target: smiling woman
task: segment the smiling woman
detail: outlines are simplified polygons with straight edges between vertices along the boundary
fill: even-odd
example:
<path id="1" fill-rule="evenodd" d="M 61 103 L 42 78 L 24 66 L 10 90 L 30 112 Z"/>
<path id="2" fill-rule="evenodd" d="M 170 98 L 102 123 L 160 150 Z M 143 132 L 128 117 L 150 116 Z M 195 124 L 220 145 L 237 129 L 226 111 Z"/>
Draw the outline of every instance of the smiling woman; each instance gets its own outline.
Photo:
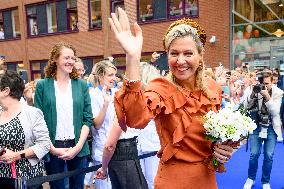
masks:
<path id="1" fill-rule="evenodd" d="M 87 165 L 87 156 L 89 153 L 89 149 L 86 141 L 89 131 L 89 127 L 92 127 L 92 113 L 89 93 L 87 83 L 79 78 L 79 75 L 74 66 L 76 58 L 76 50 L 69 44 L 60 43 L 52 47 L 48 63 L 45 70 L 45 78 L 37 82 L 34 105 L 43 111 L 45 120 L 47 124 L 52 144 L 50 152 L 50 161 L 45 163 L 46 172 L 48 175 L 63 172 L 66 164 L 69 171 L 86 167 Z M 70 178 L 70 189 L 83 189 L 84 174 L 80 174 Z M 64 180 L 50 182 L 50 188 L 64 188 Z"/>
<path id="2" fill-rule="evenodd" d="M 203 120 L 199 118 L 204 115 L 210 110 L 216 111 L 220 109 L 221 101 L 221 89 L 215 81 L 204 77 L 204 69 L 203 56 L 206 39 L 206 33 L 197 22 L 187 18 L 178 20 L 171 24 L 164 37 L 164 46 L 168 56 L 168 63 L 170 71 L 168 77 L 155 79 L 151 81 L 144 91 L 141 88 L 141 83 L 139 75 L 139 62 L 141 57 L 142 43 L 143 40 L 142 31 L 138 24 L 134 24 L 134 34 L 132 35 L 127 15 L 122 9 L 118 9 L 119 15 L 119 21 L 114 13 L 109 21 L 116 38 L 126 53 L 126 78 L 123 87 L 116 93 L 115 100 L 115 108 L 119 123 L 123 130 L 126 130 L 126 126 L 136 128 L 144 128 L 152 118 L 154 118 L 161 144 L 161 148 L 157 156 L 161 158 L 157 174 L 155 180 L 155 189 L 180 188 L 188 188 L 194 186 L 194 188 L 213 189 L 217 188 L 215 172 L 210 171 L 208 167 L 203 163 L 206 158 L 212 155 L 221 163 L 227 162 L 233 150 L 230 146 L 222 144 L 216 145 L 212 148 L 212 143 L 206 140 L 204 136 L 205 131 L 203 125 Z"/>

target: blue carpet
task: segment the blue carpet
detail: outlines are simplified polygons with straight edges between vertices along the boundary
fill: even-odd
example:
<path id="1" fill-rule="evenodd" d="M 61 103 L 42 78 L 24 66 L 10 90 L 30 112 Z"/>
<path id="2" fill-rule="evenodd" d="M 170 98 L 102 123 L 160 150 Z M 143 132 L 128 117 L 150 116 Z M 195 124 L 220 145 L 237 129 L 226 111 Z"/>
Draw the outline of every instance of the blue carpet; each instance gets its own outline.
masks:
<path id="1" fill-rule="evenodd" d="M 247 153 L 245 150 L 245 145 L 244 145 L 234 153 L 230 161 L 225 165 L 227 172 L 223 173 L 217 173 L 217 181 L 219 189 L 242 189 L 245 182 L 247 178 L 247 174 L 249 159 L 249 149 Z M 277 143 L 274 155 L 273 161 L 273 165 L 270 182 L 272 189 L 281 189 L 284 185 L 284 145 L 281 143 Z M 261 154 L 259 160 L 258 170 L 255 185 L 251 189 L 262 189 L 261 178 L 261 173 L 263 158 L 263 154 Z"/>

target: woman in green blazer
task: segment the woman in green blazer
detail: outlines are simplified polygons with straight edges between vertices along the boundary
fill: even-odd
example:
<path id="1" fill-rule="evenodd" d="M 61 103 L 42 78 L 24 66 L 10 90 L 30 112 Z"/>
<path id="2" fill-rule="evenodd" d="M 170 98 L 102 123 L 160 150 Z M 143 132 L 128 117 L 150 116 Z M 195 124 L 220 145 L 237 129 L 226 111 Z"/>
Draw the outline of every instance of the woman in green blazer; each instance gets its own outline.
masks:
<path id="1" fill-rule="evenodd" d="M 44 164 L 48 175 L 57 173 L 64 172 L 64 168 L 67 164 L 68 171 L 87 167 L 87 156 L 90 152 L 86 141 L 89 131 L 89 127 L 94 126 L 92 121 L 93 117 L 91 107 L 90 98 L 88 90 L 87 83 L 79 78 L 79 75 L 74 67 L 76 52 L 72 45 L 60 43 L 55 45 L 52 49 L 48 63 L 45 69 L 45 79 L 40 80 L 37 84 L 35 94 L 35 99 L 34 106 L 42 110 L 49 131 L 49 135 L 52 142 L 50 153 L 50 160 Z M 70 178 L 69 187 L 71 189 L 83 189 L 84 173 Z M 64 179 L 56 181 L 50 182 L 50 189 L 60 189 L 64 188 Z"/>

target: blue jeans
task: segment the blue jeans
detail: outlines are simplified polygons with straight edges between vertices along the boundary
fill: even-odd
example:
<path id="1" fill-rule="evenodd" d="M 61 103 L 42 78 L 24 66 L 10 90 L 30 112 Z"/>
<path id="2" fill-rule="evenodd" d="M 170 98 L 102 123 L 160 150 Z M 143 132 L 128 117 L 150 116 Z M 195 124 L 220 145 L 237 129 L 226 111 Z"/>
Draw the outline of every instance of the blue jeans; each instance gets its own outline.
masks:
<path id="1" fill-rule="evenodd" d="M 262 146 L 262 142 L 264 142 L 264 150 L 263 148 L 264 157 L 262 169 L 262 176 L 261 180 L 262 184 L 269 183 L 270 179 L 271 170 L 272 170 L 273 157 L 277 139 L 277 136 L 272 127 L 273 126 L 270 126 L 267 131 L 267 138 L 265 139 L 259 137 L 259 133 L 261 129 L 260 127 L 254 130 L 253 134 L 249 136 L 250 142 L 250 156 L 248 174 L 248 178 L 255 180 L 258 167 L 258 159 L 261 153 Z"/>
<path id="2" fill-rule="evenodd" d="M 51 175 L 52 174 L 65 172 L 66 168 L 65 166 L 67 165 L 67 170 L 70 171 L 87 167 L 87 156 L 81 157 L 75 157 L 71 160 L 64 161 L 56 156 L 50 154 L 50 160 L 49 162 L 45 162 L 45 166 L 47 175 Z M 78 175 L 74 175 L 74 176 L 69 178 L 69 189 L 83 189 L 84 187 L 84 180 L 85 174 L 79 174 Z M 67 179 L 60 179 L 62 180 L 53 181 L 49 183 L 50 187 L 50 189 L 64 189 L 66 185 L 67 184 L 63 181 Z"/>

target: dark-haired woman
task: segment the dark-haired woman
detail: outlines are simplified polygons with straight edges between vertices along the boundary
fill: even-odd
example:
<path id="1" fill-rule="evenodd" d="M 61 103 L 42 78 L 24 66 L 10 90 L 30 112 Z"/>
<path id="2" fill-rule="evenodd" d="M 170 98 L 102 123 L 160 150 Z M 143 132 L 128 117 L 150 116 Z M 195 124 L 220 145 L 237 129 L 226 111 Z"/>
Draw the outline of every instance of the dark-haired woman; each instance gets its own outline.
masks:
<path id="1" fill-rule="evenodd" d="M 23 81 L 19 75 L 16 72 L 7 70 L 4 74 L 0 75 L 0 108 L 1 106 L 0 115 L 0 149 L 3 149 L 0 158 L 0 186 L 4 188 L 9 188 L 9 186 L 4 186 L 3 182 L 1 182 L 1 179 L 6 178 L 24 178 L 29 179 L 34 177 L 43 176 L 44 166 L 42 159 L 50 150 L 50 140 L 47 127 L 41 110 L 27 105 L 20 104 L 20 98 L 22 97 L 25 86 Z M 42 188 L 41 186 L 36 188 Z"/>
<path id="2" fill-rule="evenodd" d="M 92 125 L 92 113 L 89 93 L 88 90 L 87 83 L 79 78 L 78 73 L 74 67 L 76 52 L 72 45 L 60 43 L 53 46 L 47 66 L 45 70 L 45 79 L 41 80 L 37 83 L 34 102 L 36 107 L 40 108 L 43 112 L 48 127 L 50 139 L 52 143 L 51 148 L 50 161 L 45 164 L 47 174 L 53 174 L 63 172 L 66 164 L 68 171 L 83 168 L 87 166 L 87 156 L 90 152 L 86 141 L 89 131 L 89 129 Z M 84 189 L 84 174 L 80 174 L 74 176 L 69 179 L 69 189 Z M 63 189 L 65 184 L 63 179 L 56 181 L 50 182 L 51 189 Z"/>

